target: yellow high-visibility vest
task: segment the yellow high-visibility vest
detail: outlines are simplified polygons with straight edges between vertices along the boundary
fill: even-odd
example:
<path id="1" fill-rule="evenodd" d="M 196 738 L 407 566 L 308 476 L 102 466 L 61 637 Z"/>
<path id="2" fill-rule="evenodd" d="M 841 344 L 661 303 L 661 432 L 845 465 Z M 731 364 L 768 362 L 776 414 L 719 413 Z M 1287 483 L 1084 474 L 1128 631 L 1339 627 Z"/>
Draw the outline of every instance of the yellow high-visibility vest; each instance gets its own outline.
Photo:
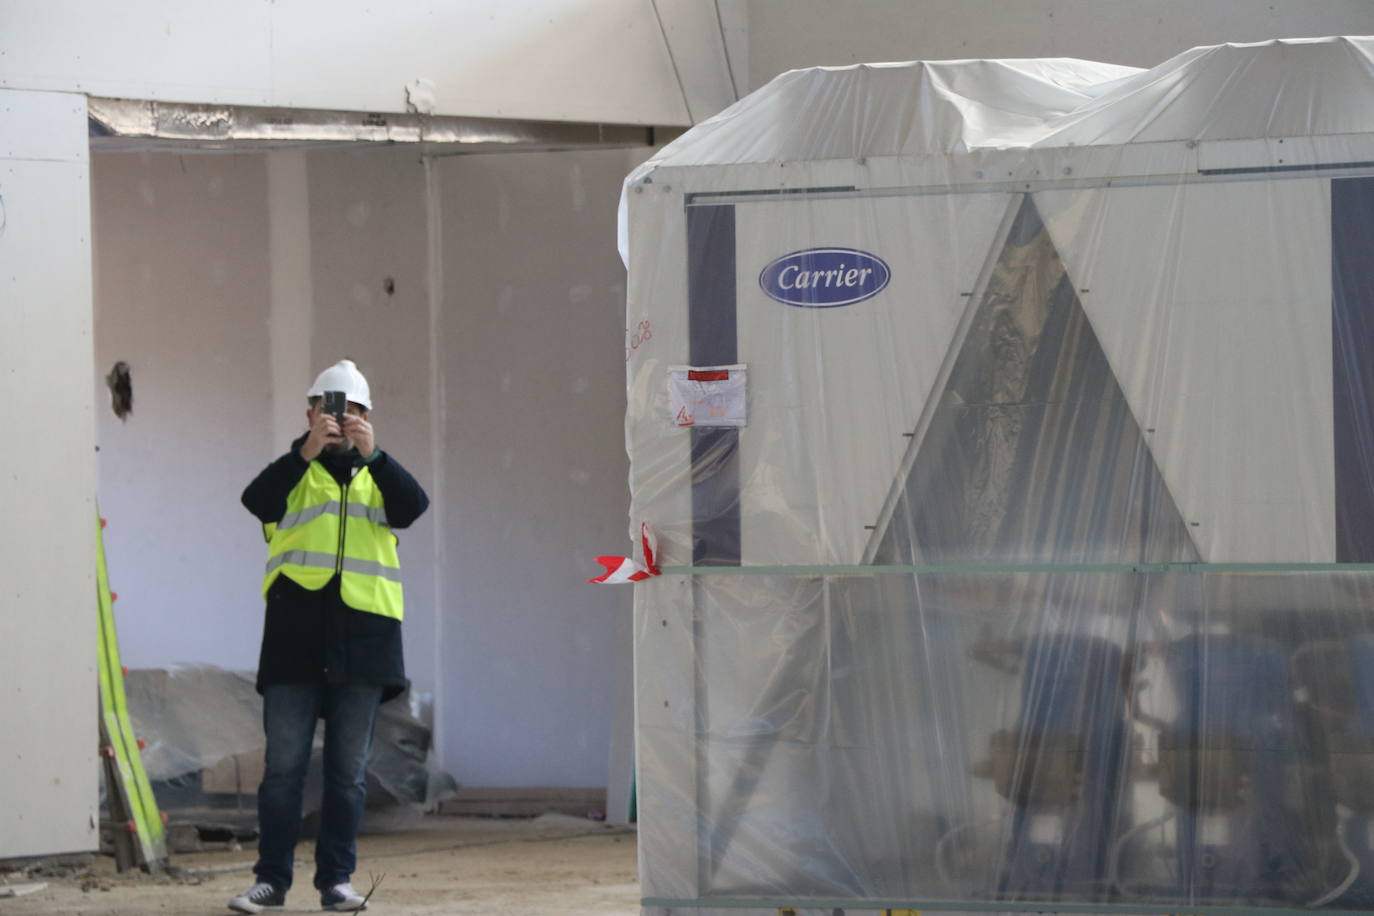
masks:
<path id="1" fill-rule="evenodd" d="M 403 616 L 403 598 L 396 544 L 398 540 L 387 523 L 382 495 L 367 467 L 360 468 L 349 483 L 341 486 L 321 464 L 312 461 L 304 477 L 289 494 L 283 519 L 263 526 L 269 546 L 263 589 L 264 596 L 275 578 L 282 574 L 308 590 L 322 589 L 336 573 L 341 576 L 341 599 L 351 608 L 400 620 Z"/>

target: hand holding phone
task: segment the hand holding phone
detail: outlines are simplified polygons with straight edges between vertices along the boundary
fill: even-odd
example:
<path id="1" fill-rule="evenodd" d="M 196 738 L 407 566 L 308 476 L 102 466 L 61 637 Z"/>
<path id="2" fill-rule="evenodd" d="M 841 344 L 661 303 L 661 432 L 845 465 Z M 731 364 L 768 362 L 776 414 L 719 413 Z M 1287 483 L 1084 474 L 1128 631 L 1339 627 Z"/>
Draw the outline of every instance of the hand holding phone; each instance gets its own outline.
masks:
<path id="1" fill-rule="evenodd" d="M 323 411 L 333 416 L 340 430 L 338 439 L 343 440 L 344 418 L 347 412 L 347 400 L 346 393 L 342 391 L 324 391 L 323 396 Z"/>
<path id="2" fill-rule="evenodd" d="M 301 445 L 299 451 L 301 457 L 307 461 L 313 460 L 328 447 L 332 450 L 337 450 L 346 441 L 345 428 L 345 419 L 348 415 L 346 393 L 339 391 L 326 391 L 323 395 L 318 407 L 312 407 L 307 414 L 311 427 L 306 439 Z"/>

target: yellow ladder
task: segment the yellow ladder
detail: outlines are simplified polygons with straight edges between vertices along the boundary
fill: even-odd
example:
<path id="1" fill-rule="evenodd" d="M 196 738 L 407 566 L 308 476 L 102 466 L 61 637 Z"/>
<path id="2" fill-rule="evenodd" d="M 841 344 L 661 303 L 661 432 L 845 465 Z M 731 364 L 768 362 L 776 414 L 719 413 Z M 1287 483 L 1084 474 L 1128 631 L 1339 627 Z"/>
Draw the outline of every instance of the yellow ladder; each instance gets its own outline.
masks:
<path id="1" fill-rule="evenodd" d="M 135 736 L 128 715 L 124 685 L 125 672 L 120 661 L 113 609 L 115 594 L 110 591 L 103 541 L 104 522 L 97 511 L 97 578 L 100 734 L 100 751 L 106 775 L 106 789 L 110 818 L 114 825 L 114 844 L 117 868 L 122 871 L 137 866 L 153 873 L 164 872 L 168 863 L 163 815 L 159 811 L 140 754 L 142 745 Z"/>

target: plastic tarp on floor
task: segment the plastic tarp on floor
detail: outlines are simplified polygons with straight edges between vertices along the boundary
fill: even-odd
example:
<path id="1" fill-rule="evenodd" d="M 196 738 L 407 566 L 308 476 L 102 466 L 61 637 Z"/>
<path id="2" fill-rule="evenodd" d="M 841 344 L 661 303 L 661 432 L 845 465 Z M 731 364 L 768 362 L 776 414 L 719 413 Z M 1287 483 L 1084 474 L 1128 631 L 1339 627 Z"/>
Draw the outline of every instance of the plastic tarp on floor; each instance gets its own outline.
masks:
<path id="1" fill-rule="evenodd" d="M 1147 71 L 1072 60 L 956 61 L 792 71 L 686 134 L 626 179 L 621 243 L 629 268 L 626 354 L 633 532 L 646 522 L 657 532 L 663 575 L 634 586 L 641 877 L 646 913 L 906 908 L 1155 912 L 1374 907 L 1374 38 L 1340 38 L 1197 48 Z"/>

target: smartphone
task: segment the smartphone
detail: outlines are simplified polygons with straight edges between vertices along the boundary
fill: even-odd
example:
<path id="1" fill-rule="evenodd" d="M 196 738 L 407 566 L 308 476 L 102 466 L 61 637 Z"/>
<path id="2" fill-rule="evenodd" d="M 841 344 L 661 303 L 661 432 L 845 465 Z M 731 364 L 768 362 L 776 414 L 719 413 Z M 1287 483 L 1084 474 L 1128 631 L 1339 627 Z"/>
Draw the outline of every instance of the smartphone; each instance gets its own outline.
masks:
<path id="1" fill-rule="evenodd" d="M 323 396 L 323 410 L 327 413 L 333 415 L 340 428 L 341 434 L 344 427 L 344 417 L 347 407 L 347 400 L 346 393 L 342 391 L 324 391 Z"/>

